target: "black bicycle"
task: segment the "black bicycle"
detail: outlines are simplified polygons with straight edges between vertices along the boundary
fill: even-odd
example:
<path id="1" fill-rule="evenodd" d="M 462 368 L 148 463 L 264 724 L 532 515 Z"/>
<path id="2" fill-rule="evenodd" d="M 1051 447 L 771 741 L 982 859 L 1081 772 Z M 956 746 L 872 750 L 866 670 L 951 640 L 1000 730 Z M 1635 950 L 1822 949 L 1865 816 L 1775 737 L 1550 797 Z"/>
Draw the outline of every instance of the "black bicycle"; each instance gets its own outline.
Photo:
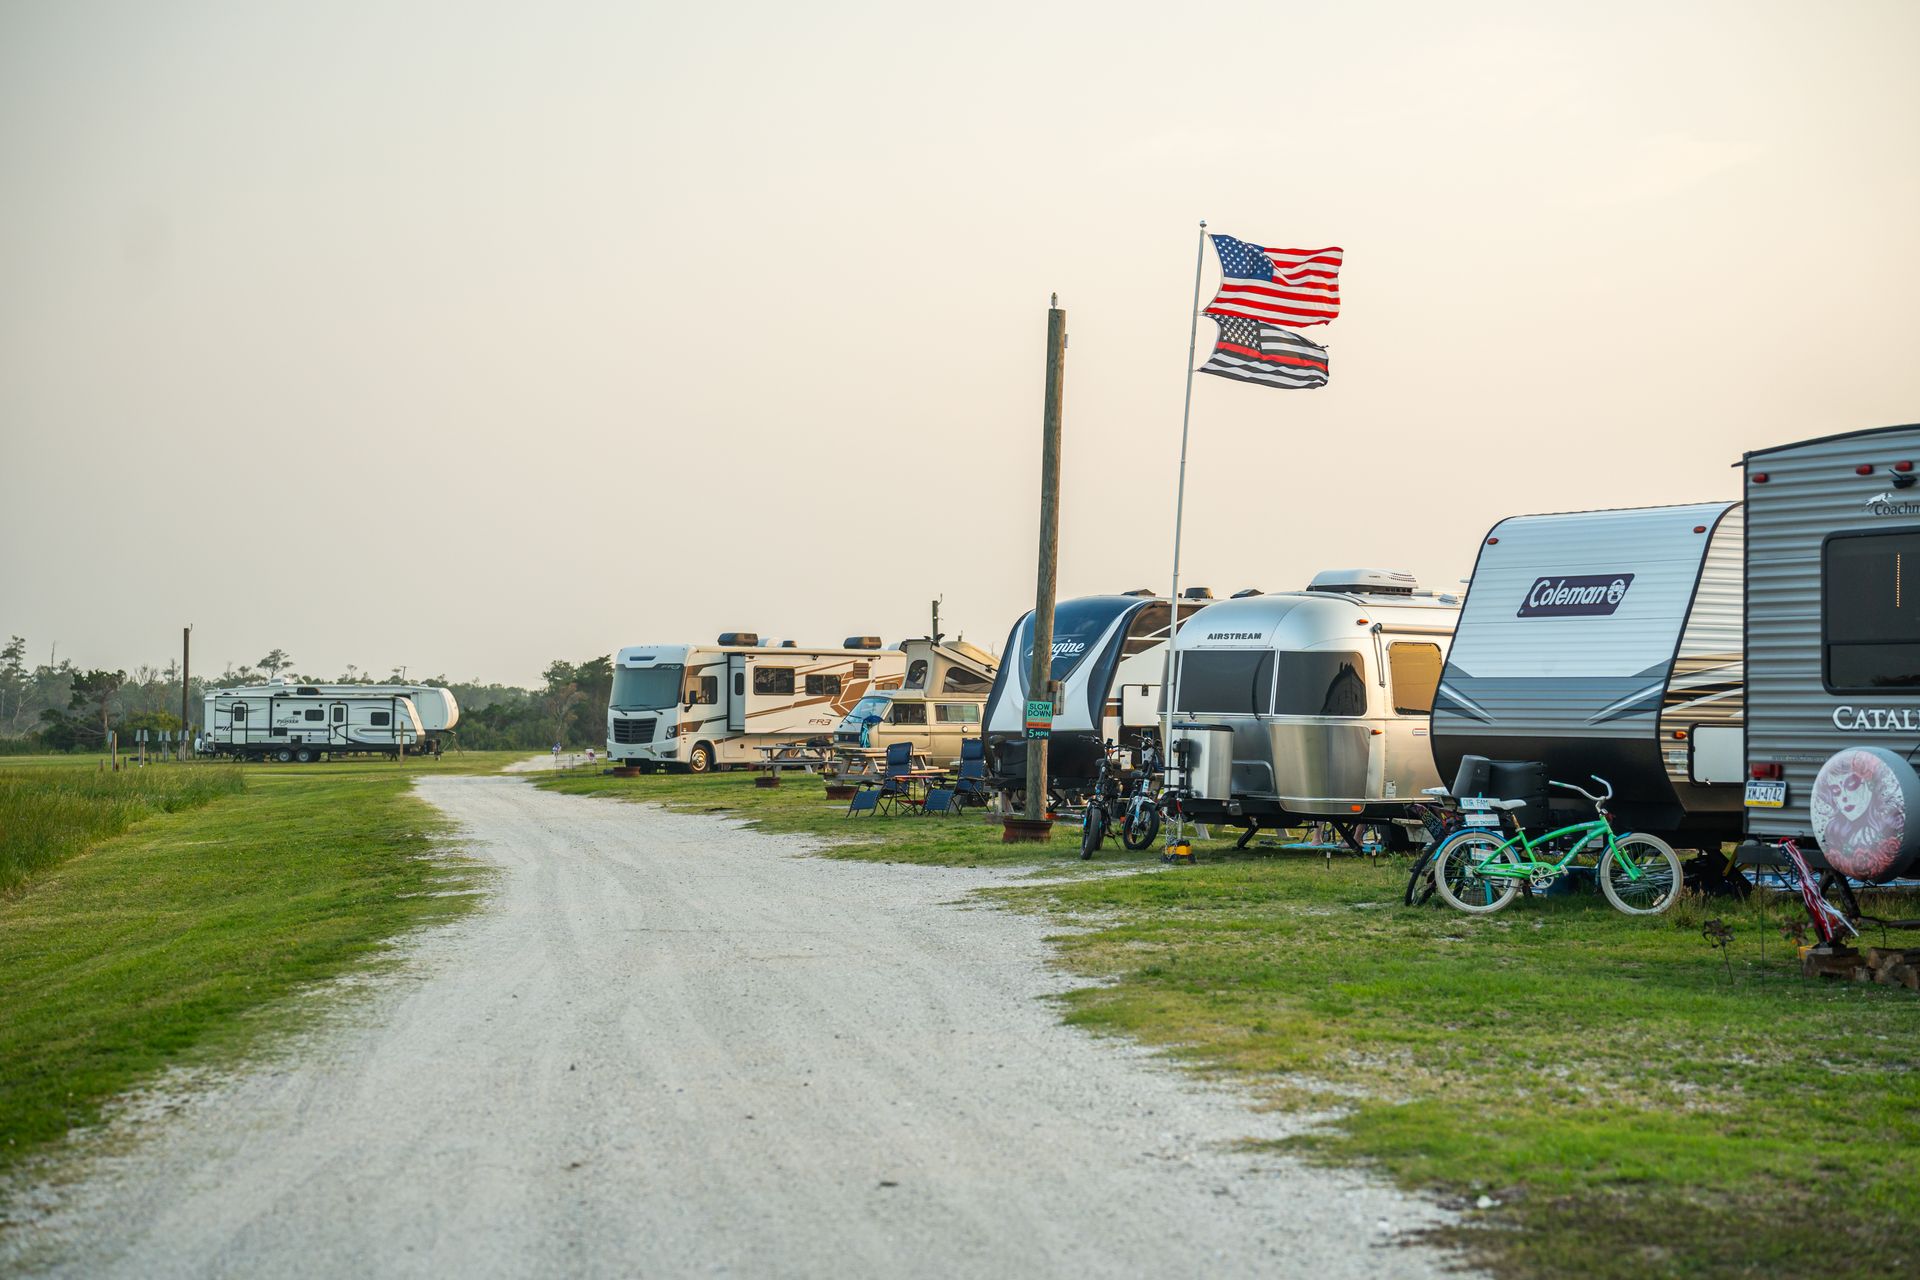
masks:
<path id="1" fill-rule="evenodd" d="M 1083 815 L 1081 854 L 1083 860 L 1091 859 L 1111 833 L 1111 815 L 1119 808 L 1120 789 L 1113 757 L 1114 743 L 1108 739 L 1097 767 L 1096 776 Z"/>
<path id="2" fill-rule="evenodd" d="M 1148 738 L 1141 747 L 1138 771 L 1125 801 L 1122 837 L 1125 847 L 1133 851 L 1143 851 L 1151 846 L 1160 829 L 1162 802 L 1153 785 L 1153 778 L 1159 767 L 1158 747 Z"/>

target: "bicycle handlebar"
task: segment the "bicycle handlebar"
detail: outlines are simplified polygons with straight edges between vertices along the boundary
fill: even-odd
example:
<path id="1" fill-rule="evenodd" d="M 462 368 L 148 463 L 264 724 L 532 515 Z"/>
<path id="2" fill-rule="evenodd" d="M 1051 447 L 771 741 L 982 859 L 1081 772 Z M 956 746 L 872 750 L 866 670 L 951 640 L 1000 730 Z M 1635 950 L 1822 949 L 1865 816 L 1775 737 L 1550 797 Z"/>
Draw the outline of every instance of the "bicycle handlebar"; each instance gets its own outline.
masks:
<path id="1" fill-rule="evenodd" d="M 1566 789 L 1581 795 L 1598 807 L 1602 806 L 1611 799 L 1614 793 L 1611 783 L 1598 775 L 1590 775 L 1591 779 L 1600 784 L 1604 790 L 1604 795 L 1595 795 L 1574 784 L 1550 779 L 1550 785 Z"/>

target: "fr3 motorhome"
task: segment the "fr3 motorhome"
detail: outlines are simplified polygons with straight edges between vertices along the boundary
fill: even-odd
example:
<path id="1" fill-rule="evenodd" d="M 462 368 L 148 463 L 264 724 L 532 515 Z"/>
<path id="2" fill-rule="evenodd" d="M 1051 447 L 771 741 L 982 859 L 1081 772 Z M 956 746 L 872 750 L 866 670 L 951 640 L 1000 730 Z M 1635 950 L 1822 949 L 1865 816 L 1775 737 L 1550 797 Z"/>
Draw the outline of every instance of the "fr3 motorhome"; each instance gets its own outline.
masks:
<path id="1" fill-rule="evenodd" d="M 352 692 L 320 693 L 312 686 L 289 686 L 281 690 L 254 688 L 210 691 L 205 700 L 204 723 L 209 752 L 243 759 L 312 762 L 343 755 L 364 754 L 400 755 L 404 751 L 433 750 L 412 699 L 401 694 L 364 692 L 361 686 L 339 686 Z"/>
<path id="2" fill-rule="evenodd" d="M 681 644 L 631 646 L 618 651 L 608 712 L 607 754 L 615 764 L 650 772 L 665 768 L 703 773 L 713 769 L 756 762 L 760 746 L 831 734 L 858 701 L 873 690 L 899 689 L 906 675 L 907 656 L 899 650 L 882 650 L 877 637 L 851 637 L 842 648 L 762 645 L 756 634 L 728 632 L 711 646 Z"/>
<path id="3" fill-rule="evenodd" d="M 1747 513 L 1746 570 L 1747 741 L 1746 831 L 1762 845 L 1790 837 L 1803 844 L 1810 862 L 1868 882 L 1907 875 L 1920 855 L 1920 781 L 1913 764 L 1920 751 L 1920 484 L 1920 425 L 1905 425 L 1824 437 L 1747 453 L 1743 459 Z"/>
<path id="4" fill-rule="evenodd" d="M 1736 501 L 1675 506 L 1520 516 L 1499 521 L 1483 539 L 1434 707 L 1431 741 L 1441 777 L 1452 778 L 1464 755 L 1542 762 L 1549 777 L 1591 788 L 1590 774 L 1605 777 L 1616 789 L 1610 808 L 1622 825 L 1661 836 L 1677 846 L 1712 850 L 1739 834 L 1745 677 L 1741 641 L 1744 512 Z M 1579 806 L 1554 792 L 1543 803 L 1572 812 Z"/>
<path id="5" fill-rule="evenodd" d="M 1428 741 L 1428 715 L 1460 606 L 1453 596 L 1420 592 L 1412 575 L 1380 570 L 1336 570 L 1317 575 L 1306 590 L 1237 598 L 1205 606 L 1184 624 L 1178 641 L 1172 759 L 1184 761 L 1182 810 L 1191 817 L 1245 827 L 1242 845 L 1259 829 L 1325 819 L 1352 840 L 1352 825 L 1404 817 L 1407 805 L 1439 783 Z M 1384 827 L 1390 844 L 1404 847 L 1406 839 L 1391 825 Z"/>

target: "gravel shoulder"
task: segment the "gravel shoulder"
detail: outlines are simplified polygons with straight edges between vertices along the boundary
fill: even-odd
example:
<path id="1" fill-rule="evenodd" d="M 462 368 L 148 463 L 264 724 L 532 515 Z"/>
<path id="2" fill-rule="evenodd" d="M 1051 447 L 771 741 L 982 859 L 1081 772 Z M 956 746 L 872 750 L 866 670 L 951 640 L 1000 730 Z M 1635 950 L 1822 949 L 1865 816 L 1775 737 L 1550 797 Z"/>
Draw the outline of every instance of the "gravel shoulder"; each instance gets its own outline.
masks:
<path id="1" fill-rule="evenodd" d="M 1046 922 L 965 899 L 1010 874 L 812 859 L 808 841 L 757 833 L 726 819 L 551 794 L 507 777 L 429 777 L 420 791 L 462 825 L 470 853 L 499 868 L 488 907 L 412 942 L 403 970 L 277 1059 L 219 1082 L 141 1130 L 123 1153 L 94 1155 L 78 1182 L 36 1192 L 34 1216 L 0 1238 L 0 1270 L 64 1276 L 1056 1276 L 1174 1274 L 1405 1277 L 1442 1275 L 1451 1259 L 1407 1238 L 1443 1218 L 1439 1209 L 1358 1175 L 1240 1151 L 1242 1139 L 1281 1137 L 1288 1123 L 1126 1046 L 1063 1027 L 1048 999 L 1067 984 L 1049 965 Z"/>

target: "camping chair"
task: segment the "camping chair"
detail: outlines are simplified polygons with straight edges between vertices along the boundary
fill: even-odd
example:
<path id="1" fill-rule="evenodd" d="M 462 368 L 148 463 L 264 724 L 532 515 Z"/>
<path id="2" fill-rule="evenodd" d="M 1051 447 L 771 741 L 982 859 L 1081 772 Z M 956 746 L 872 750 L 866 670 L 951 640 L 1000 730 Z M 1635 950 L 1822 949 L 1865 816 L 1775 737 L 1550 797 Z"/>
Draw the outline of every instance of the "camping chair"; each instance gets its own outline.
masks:
<path id="1" fill-rule="evenodd" d="M 921 811 L 923 815 L 939 813 L 949 815 L 956 813 L 956 790 L 949 788 L 931 788 L 927 792 L 923 801 Z"/>
<path id="2" fill-rule="evenodd" d="M 862 812 L 877 813 L 881 792 L 877 787 L 864 786 L 851 797 L 846 816 L 854 816 Z"/>
<path id="3" fill-rule="evenodd" d="M 984 743 L 979 739 L 963 740 L 957 781 L 954 791 L 956 804 L 986 804 L 989 799 L 985 778 Z"/>
<path id="4" fill-rule="evenodd" d="M 912 744 L 908 742 L 896 742 L 888 745 L 883 773 L 877 791 L 877 803 L 889 804 L 896 808 L 911 799 L 908 785 L 903 775 L 912 769 Z"/>

